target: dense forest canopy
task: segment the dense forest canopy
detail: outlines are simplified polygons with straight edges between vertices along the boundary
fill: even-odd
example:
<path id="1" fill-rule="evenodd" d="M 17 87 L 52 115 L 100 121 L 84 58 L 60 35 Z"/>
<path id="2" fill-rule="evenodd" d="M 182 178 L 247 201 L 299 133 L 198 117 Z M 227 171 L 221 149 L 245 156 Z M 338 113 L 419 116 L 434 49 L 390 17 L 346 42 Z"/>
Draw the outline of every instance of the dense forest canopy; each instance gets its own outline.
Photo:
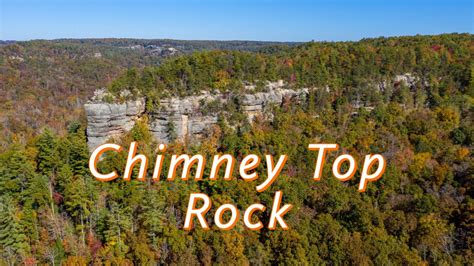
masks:
<path id="1" fill-rule="evenodd" d="M 202 153 L 210 163 L 213 154 L 230 153 L 240 161 L 245 154 L 287 154 L 289 158 L 277 182 L 263 193 L 255 192 L 255 183 L 236 179 L 228 182 L 210 181 L 206 171 L 202 181 L 145 182 L 117 180 L 105 183 L 94 180 L 87 167 L 89 156 L 83 122 L 68 121 L 67 132 L 63 134 L 46 129 L 22 142 L 13 141 L 0 156 L 0 250 L 2 262 L 64 264 L 133 264 L 296 264 L 300 265 L 319 264 L 470 264 L 473 260 L 473 146 L 474 132 L 473 119 L 474 75 L 473 67 L 474 37 L 466 34 L 369 39 L 357 42 L 309 43 L 294 47 L 269 47 L 256 52 L 234 51 L 204 51 L 167 59 L 158 66 L 127 70 L 109 84 L 110 92 L 117 93 L 124 89 L 147 98 L 149 112 L 157 106 L 161 97 L 168 95 L 190 95 L 205 90 L 240 93 L 245 84 L 283 79 L 291 87 L 315 87 L 304 104 L 270 107 L 273 118 L 269 120 L 258 118 L 250 124 L 232 104 L 217 111 L 221 117 L 218 125 L 209 131 L 204 142 L 170 143 L 166 154 Z M 351 153 L 359 163 L 365 154 L 382 153 L 388 164 L 384 176 L 369 186 L 365 193 L 357 193 L 358 178 L 343 183 L 331 177 L 330 167 L 324 167 L 322 181 L 312 181 L 316 153 L 307 150 L 308 143 L 339 143 L 341 150 L 326 157 L 330 164 L 339 153 Z M 276 190 L 283 190 L 283 202 L 291 202 L 295 207 L 284 217 L 291 230 L 272 230 L 248 231 L 240 223 L 231 231 L 214 230 L 212 213 L 222 204 L 231 203 L 242 209 L 255 202 L 270 205 Z M 195 229 L 189 232 L 182 230 L 189 194 L 193 192 L 203 192 L 210 196 L 214 204 L 207 218 L 212 230 Z M 151 158 L 156 152 L 157 144 L 143 119 L 117 142 L 126 148 L 132 140 L 139 141 L 139 151 Z M 114 170 L 122 175 L 127 153 L 109 154 L 98 164 L 102 172 Z M 411 86 L 392 82 L 394 76 L 410 72 L 419 79 Z M 371 109 L 355 108 L 354 100 L 364 101 Z M 270 209 L 259 216 L 263 223 L 268 222 Z M 384 90 L 373 85 L 386 80 Z M 151 162 L 148 178 L 154 170 Z"/>
<path id="2" fill-rule="evenodd" d="M 473 50 L 473 36 L 468 34 L 456 35 L 421 36 L 409 37 L 369 39 L 358 42 L 315 42 L 303 44 L 294 48 L 280 46 L 263 48 L 257 53 L 234 51 L 204 51 L 171 59 L 156 67 L 149 67 L 141 71 L 131 69 L 112 83 L 110 87 L 111 91 L 117 93 L 124 89 L 147 96 L 153 101 L 155 95 L 185 95 L 196 94 L 203 90 L 240 91 L 245 83 L 260 83 L 267 81 L 284 80 L 294 87 L 323 87 L 328 86 L 333 89 L 364 88 L 376 82 L 389 81 L 396 75 L 410 73 L 420 77 L 429 84 L 468 89 L 468 85 L 472 71 L 471 65 Z M 449 91 L 442 91 L 443 95 L 450 95 Z"/>

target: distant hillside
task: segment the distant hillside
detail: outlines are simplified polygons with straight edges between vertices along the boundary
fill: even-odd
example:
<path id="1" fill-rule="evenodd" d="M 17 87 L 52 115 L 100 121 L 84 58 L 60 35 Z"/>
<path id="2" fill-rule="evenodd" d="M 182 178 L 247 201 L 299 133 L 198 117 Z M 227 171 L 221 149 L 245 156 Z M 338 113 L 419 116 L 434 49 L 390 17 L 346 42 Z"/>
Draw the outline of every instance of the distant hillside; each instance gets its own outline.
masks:
<path id="1" fill-rule="evenodd" d="M 105 38 L 103 39 L 61 39 L 50 41 L 55 43 L 86 44 L 90 44 L 100 46 L 125 48 L 136 47 L 141 47 L 145 49 L 152 49 L 155 47 L 173 47 L 184 53 L 192 52 L 202 50 L 232 50 L 251 51 L 255 51 L 268 46 L 282 46 L 280 45 L 294 46 L 302 43 L 294 42 L 280 42 L 258 41 L 235 40 L 229 41 L 203 40 L 184 40 L 162 39 L 140 39 L 118 38 Z"/>
<path id="2" fill-rule="evenodd" d="M 7 45 L 15 43 L 17 41 L 9 40 L 0 40 L 0 46 L 5 45 Z"/>
<path id="3" fill-rule="evenodd" d="M 198 50 L 222 49 L 241 50 L 254 50 L 271 45 L 280 45 L 280 43 L 266 42 L 232 41 L 189 41 L 167 40 L 103 39 L 61 39 L 63 40 L 4 41 L 0 42 L 0 84 L 2 88 L 0 92 L 0 132 L 4 137 L 0 143 L 3 147 L 14 140 L 24 140 L 38 132 L 42 127 L 47 126 L 52 128 L 59 133 L 63 132 L 69 122 L 73 120 L 82 119 L 83 115 L 82 105 L 86 99 L 90 97 L 95 89 L 106 86 L 126 69 L 158 65 L 165 58 Z"/>
<path id="4" fill-rule="evenodd" d="M 472 58 L 474 51 L 474 36 L 469 34 L 445 34 L 434 36 L 423 36 L 365 39 L 358 42 L 311 42 L 292 47 L 283 46 L 262 48 L 258 52 L 232 51 L 205 51 L 173 58 L 156 67 L 146 68 L 142 71 L 130 70 L 111 83 L 110 90 L 115 94 L 124 89 L 131 91 L 133 95 L 141 94 L 147 97 L 150 106 L 154 105 L 154 100 L 166 95 L 179 96 L 193 95 L 203 90 L 217 90 L 221 92 L 234 92 L 243 90 L 245 84 L 261 84 L 266 81 L 284 80 L 290 87 L 330 87 L 336 96 L 344 93 L 345 97 L 359 97 L 363 99 L 370 99 L 374 93 L 366 89 L 374 87 L 372 83 L 391 80 L 394 76 L 410 72 L 421 79 L 417 89 L 423 89 L 428 82 L 433 87 L 441 89 L 438 95 L 432 97 L 445 97 L 460 93 L 473 93 L 467 91 L 472 71 Z"/>

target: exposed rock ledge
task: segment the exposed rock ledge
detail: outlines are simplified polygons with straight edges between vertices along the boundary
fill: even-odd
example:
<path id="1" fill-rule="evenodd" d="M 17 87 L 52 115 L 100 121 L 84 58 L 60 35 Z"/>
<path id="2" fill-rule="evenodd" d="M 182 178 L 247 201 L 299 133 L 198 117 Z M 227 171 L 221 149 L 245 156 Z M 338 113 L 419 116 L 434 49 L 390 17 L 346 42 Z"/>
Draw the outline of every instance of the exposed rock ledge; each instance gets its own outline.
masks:
<path id="1" fill-rule="evenodd" d="M 85 104 L 85 108 L 88 122 L 87 131 L 88 145 L 90 149 L 92 149 L 106 142 L 111 137 L 117 136 L 131 129 L 134 125 L 136 120 L 145 110 L 145 103 L 144 99 L 134 101 L 130 101 L 122 104 L 118 103 L 92 102 Z"/>
<path id="2" fill-rule="evenodd" d="M 178 97 L 165 98 L 161 100 L 159 110 L 149 114 L 149 127 L 155 138 L 162 143 L 169 143 L 171 135 L 170 128 L 174 128 L 172 135 L 178 140 L 184 141 L 187 137 L 191 140 L 201 138 L 207 130 L 217 123 L 219 113 L 204 114 L 203 107 L 209 103 L 216 102 L 225 109 L 225 103 L 233 101 L 238 103 L 239 110 L 251 120 L 256 116 L 263 113 L 269 105 L 281 105 L 290 101 L 299 102 L 307 97 L 309 90 L 305 89 L 294 90 L 286 89 L 283 81 L 267 82 L 264 92 L 260 92 L 244 94 L 213 94 L 204 91 L 201 95 L 178 98 Z M 91 150 L 110 139 L 130 130 L 134 125 L 136 120 L 145 113 L 145 98 L 123 103 L 107 103 L 115 100 L 102 89 L 96 91 L 93 97 L 85 106 L 88 123 L 87 131 L 88 145 Z M 401 84 L 413 88 L 420 79 L 410 73 L 394 76 L 392 81 L 393 85 Z M 381 91 L 385 90 L 387 82 L 383 81 L 373 85 Z M 356 102 L 352 105 L 357 108 L 363 107 L 370 110 L 371 108 Z M 248 85 L 245 90 L 254 90 L 256 86 Z M 127 92 L 123 91 L 121 97 L 127 97 Z M 424 86 L 429 86 L 425 81 Z"/>
<path id="3" fill-rule="evenodd" d="M 216 101 L 224 107 L 226 102 L 233 101 L 237 102 L 241 111 L 251 119 L 260 114 L 270 105 L 280 105 L 284 102 L 294 100 L 299 101 L 305 98 L 308 93 L 308 89 L 293 90 L 284 88 L 282 81 L 273 83 L 268 83 L 266 87 L 267 91 L 241 95 L 223 94 L 211 94 L 207 92 L 197 96 L 191 96 L 180 98 L 176 97 L 161 99 L 159 110 L 149 114 L 149 128 L 157 140 L 163 143 L 170 142 L 170 128 L 174 127 L 174 137 L 179 140 L 201 138 L 205 132 L 218 122 L 218 113 L 204 115 L 202 111 L 203 105 Z M 88 124 L 87 129 L 88 146 L 92 150 L 109 139 L 120 135 L 130 130 L 138 119 L 145 111 L 145 102 L 144 98 L 123 103 L 108 103 L 102 100 L 106 94 L 104 90 L 98 90 L 92 99 L 85 106 Z"/>

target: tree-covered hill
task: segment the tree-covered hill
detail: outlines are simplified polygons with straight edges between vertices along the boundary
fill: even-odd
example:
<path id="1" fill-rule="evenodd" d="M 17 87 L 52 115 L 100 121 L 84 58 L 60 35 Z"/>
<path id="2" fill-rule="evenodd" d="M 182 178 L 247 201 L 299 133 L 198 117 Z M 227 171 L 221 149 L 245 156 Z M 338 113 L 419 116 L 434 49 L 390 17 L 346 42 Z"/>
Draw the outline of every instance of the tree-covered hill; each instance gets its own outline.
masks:
<path id="1" fill-rule="evenodd" d="M 204 90 L 227 92 L 235 92 L 242 91 L 246 83 L 261 85 L 266 81 L 285 80 L 291 88 L 316 87 L 323 88 L 327 86 L 336 93 L 346 89 L 356 93 L 378 86 L 379 82 L 386 81 L 388 85 L 396 75 L 410 73 L 420 79 L 419 90 L 427 90 L 428 84 L 430 88 L 426 93 L 435 100 L 439 97 L 447 97 L 456 94 L 473 94 L 468 85 L 472 74 L 472 57 L 474 53 L 474 37 L 469 34 L 444 34 L 446 35 L 367 39 L 356 42 L 320 42 L 308 43 L 293 47 L 264 47 L 256 53 L 237 51 L 206 51 L 173 58 L 164 62 L 160 66 L 144 68 L 141 72 L 134 69 L 129 70 L 111 84 L 110 91 L 117 93 L 125 89 L 130 90 L 135 95 L 140 94 L 155 104 L 160 97 L 172 95 L 179 96 L 196 94 Z"/>
<path id="2" fill-rule="evenodd" d="M 5 137 L 0 140 L 0 150 L 15 140 L 24 142 L 30 137 L 36 134 L 46 125 L 59 133 L 64 133 L 68 122 L 83 119 L 83 105 L 88 98 L 92 96 L 94 90 L 106 86 L 120 74 L 127 69 L 132 67 L 140 69 L 146 66 L 156 66 L 165 58 L 198 50 L 226 49 L 243 50 L 255 50 L 268 45 L 293 45 L 289 43 L 260 42 L 242 41 L 190 41 L 168 40 L 112 39 L 63 39 L 59 40 L 40 40 L 11 42 L 5 41 L 0 44 L 0 132 Z"/>

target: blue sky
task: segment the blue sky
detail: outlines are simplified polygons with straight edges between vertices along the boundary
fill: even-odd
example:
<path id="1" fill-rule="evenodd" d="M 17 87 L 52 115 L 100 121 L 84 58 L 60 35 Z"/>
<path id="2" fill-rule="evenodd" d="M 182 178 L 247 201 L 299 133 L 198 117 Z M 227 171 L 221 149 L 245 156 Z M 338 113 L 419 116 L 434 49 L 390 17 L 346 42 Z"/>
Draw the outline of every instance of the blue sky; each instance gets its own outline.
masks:
<path id="1" fill-rule="evenodd" d="M 399 1 L 351 0 L 347 1 L 335 0 L 312 1 L 292 0 L 256 0 L 252 1 L 222 0 L 89 0 L 0 0 L 0 39 L 5 40 L 111 37 L 193 39 L 236 40 L 304 41 L 317 40 L 356 40 L 366 37 L 391 36 L 459 32 L 473 32 L 473 0 L 423 0 Z"/>

